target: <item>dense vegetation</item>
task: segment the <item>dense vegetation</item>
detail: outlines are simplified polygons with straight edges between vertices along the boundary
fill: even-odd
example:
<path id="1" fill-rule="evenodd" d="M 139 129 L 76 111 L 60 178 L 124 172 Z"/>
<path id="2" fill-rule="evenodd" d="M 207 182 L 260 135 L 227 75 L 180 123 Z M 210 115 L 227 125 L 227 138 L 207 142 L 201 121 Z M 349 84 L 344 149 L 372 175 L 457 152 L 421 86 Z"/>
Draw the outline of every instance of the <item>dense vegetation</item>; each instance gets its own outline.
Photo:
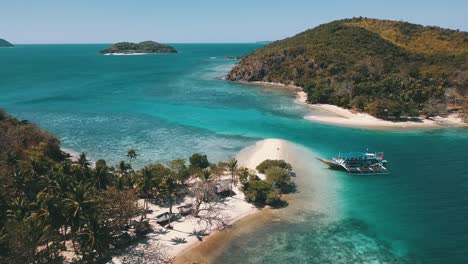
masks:
<path id="1" fill-rule="evenodd" d="M 283 160 L 266 160 L 258 165 L 256 169 L 261 173 L 265 173 L 265 180 L 260 179 L 255 172 L 239 171 L 240 180 L 244 187 L 243 188 L 247 201 L 260 205 L 280 206 L 285 203 L 281 199 L 281 195 L 284 193 L 289 193 L 293 191 L 295 186 L 291 179 L 290 174 L 292 167 L 291 165 Z"/>
<path id="2" fill-rule="evenodd" d="M 266 171 L 267 170 L 273 167 L 279 167 L 283 169 L 290 170 L 288 171 L 292 170 L 292 169 L 291 165 L 283 160 L 273 160 L 267 159 L 261 163 L 256 167 L 257 171 L 261 173 L 265 173 Z"/>
<path id="3" fill-rule="evenodd" d="M 461 110 L 463 103 L 463 97 L 468 95 L 468 33 L 435 27 L 428 27 L 402 22 L 362 18 L 354 18 L 328 23 L 286 39 L 278 41 L 256 50 L 243 58 L 231 71 L 226 78 L 230 80 L 275 82 L 303 87 L 310 103 L 327 103 L 368 112 L 380 118 L 398 118 L 408 116 L 445 114 L 449 110 Z"/>
<path id="4" fill-rule="evenodd" d="M 233 195 L 233 187 L 240 181 L 247 200 L 258 205 L 270 204 L 275 205 L 281 204 L 281 193 L 290 191 L 293 184 L 290 179 L 288 170 L 291 166 L 283 161 L 268 161 L 269 165 L 265 172 L 267 180 L 260 180 L 254 171 L 238 166 L 236 159 L 232 158 L 225 162 L 210 164 L 206 155 L 195 153 L 189 159 L 189 164 L 182 158 L 163 163 L 154 163 L 137 170 L 132 169 L 132 163 L 139 156 L 133 148 L 127 152 L 127 160 L 110 167 L 102 158 L 92 164 L 83 153 L 73 161 L 60 148 L 60 141 L 48 132 L 25 120 L 20 121 L 0 109 L 0 263 L 63 263 L 66 251 L 75 263 L 102 263 L 107 261 L 114 250 L 128 245 L 132 240 L 129 234 L 134 234 L 133 239 L 144 237 L 151 229 L 147 218 L 148 201 L 166 208 L 172 214 L 173 205 L 187 196 L 192 197 L 193 205 L 191 212 L 192 216 L 211 225 L 227 224 L 222 214 L 217 212 L 219 206 L 209 206 L 222 201 L 217 187 L 227 181 L 230 185 L 229 194 Z"/>
<path id="5" fill-rule="evenodd" d="M 159 43 L 152 41 L 146 41 L 138 43 L 122 42 L 114 44 L 110 48 L 100 51 L 101 54 L 124 53 L 124 54 L 143 53 L 177 53 L 176 49 L 171 46 Z"/>
<path id="6" fill-rule="evenodd" d="M 1 38 L 0 39 L 0 47 L 14 47 L 14 45 L 7 41 Z"/>

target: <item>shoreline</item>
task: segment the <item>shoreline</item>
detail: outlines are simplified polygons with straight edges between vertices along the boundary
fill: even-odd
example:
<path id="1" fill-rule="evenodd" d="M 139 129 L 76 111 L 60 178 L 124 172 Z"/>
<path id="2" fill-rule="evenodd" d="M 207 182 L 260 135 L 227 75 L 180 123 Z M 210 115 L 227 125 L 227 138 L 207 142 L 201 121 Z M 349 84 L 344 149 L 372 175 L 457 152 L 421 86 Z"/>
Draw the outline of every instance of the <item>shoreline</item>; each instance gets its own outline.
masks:
<path id="1" fill-rule="evenodd" d="M 226 198 L 219 204 L 220 214 L 227 216 L 228 220 L 228 226 L 233 228 L 219 230 L 215 227 L 209 226 L 198 219 L 190 216 L 184 217 L 171 223 L 174 229 L 167 229 L 158 225 L 154 220 L 156 216 L 169 210 L 168 208 L 156 205 L 148 201 L 148 207 L 152 212 L 147 215 L 149 222 L 153 229 L 147 236 L 147 238 L 115 255 L 109 263 L 113 263 L 117 264 L 122 263 L 122 258 L 128 257 L 133 255 L 144 254 L 144 251 L 162 246 L 169 257 L 175 259 L 175 263 L 183 263 L 184 256 L 190 256 L 197 253 L 200 247 L 207 247 L 218 252 L 222 249 L 221 241 L 228 242 L 225 238 L 218 242 L 218 237 L 226 238 L 225 236 L 232 233 L 232 229 L 237 227 L 241 223 L 247 221 L 251 222 L 263 218 L 263 212 L 268 211 L 266 208 L 260 209 L 251 204 L 246 201 L 243 193 L 237 185 L 232 188 L 236 195 Z M 260 163 L 266 159 L 286 159 L 288 150 L 289 142 L 278 139 L 266 139 L 258 141 L 253 145 L 248 146 L 241 150 L 236 156 L 239 166 L 244 166 L 250 169 L 254 169 Z M 198 231 L 203 230 L 206 232 L 202 239 L 197 238 L 193 233 L 194 229 Z M 192 198 L 186 197 L 182 202 L 173 205 L 173 209 L 180 205 L 192 202 Z M 138 202 L 143 204 L 143 199 Z M 203 257 L 201 261 L 207 261 Z M 225 176 L 226 179 L 231 176 Z M 184 242 L 175 242 L 179 240 Z M 217 241 L 215 244 L 211 241 Z"/>
<path id="2" fill-rule="evenodd" d="M 330 176 L 326 171 L 322 171 L 323 166 L 319 162 L 314 160 L 316 154 L 300 145 L 287 141 L 279 139 L 267 139 L 258 141 L 253 145 L 247 147 L 241 150 L 236 157 L 240 165 L 251 167 L 256 167 L 258 161 L 264 158 L 275 159 L 284 159 L 293 166 L 293 171 L 297 174 L 293 179 L 296 184 L 297 192 L 283 195 L 283 199 L 288 203 L 287 207 L 274 209 L 267 206 L 248 216 L 241 218 L 233 224 L 232 228 L 209 236 L 204 242 L 198 243 L 177 255 L 174 261 L 175 264 L 192 263 L 218 263 L 226 251 L 231 245 L 231 241 L 240 239 L 245 236 L 257 231 L 267 225 L 280 222 L 300 222 L 305 220 L 301 215 L 304 211 L 308 211 L 313 210 L 327 215 L 328 219 L 333 219 L 338 216 L 333 200 L 336 194 L 327 190 L 324 186 L 335 185 L 333 182 L 335 178 Z"/>
<path id="3" fill-rule="evenodd" d="M 101 55 L 110 56 L 131 56 L 146 55 L 151 53 L 105 53 Z"/>
<path id="4" fill-rule="evenodd" d="M 392 121 L 380 119 L 365 113 L 355 113 L 350 110 L 335 105 L 325 104 L 311 104 L 307 103 L 307 95 L 303 90 L 303 88 L 298 86 L 279 83 L 258 81 L 250 82 L 239 81 L 240 83 L 267 86 L 271 86 L 296 91 L 296 97 L 294 102 L 300 105 L 306 106 L 310 109 L 321 112 L 326 112 L 328 115 L 313 114 L 304 116 L 304 119 L 323 124 L 339 126 L 343 127 L 362 128 L 374 130 L 394 130 L 429 129 L 452 128 L 459 128 L 468 127 L 468 123 L 466 123 L 456 114 L 451 114 L 446 117 L 437 116 L 429 119 L 420 119 L 420 121 Z"/>
<path id="5" fill-rule="evenodd" d="M 366 113 L 355 113 L 350 110 L 330 104 L 307 104 L 307 94 L 301 90 L 296 96 L 295 102 L 299 104 L 304 105 L 312 109 L 325 111 L 334 115 L 335 116 L 309 115 L 304 117 L 304 119 L 320 123 L 347 127 L 376 129 L 421 129 L 425 128 L 428 129 L 452 127 L 456 128 L 459 127 L 467 127 L 468 125 L 459 118 L 457 114 L 452 114 L 447 117 L 442 117 L 438 116 L 430 119 L 421 119 L 421 121 L 404 121 L 398 122 L 379 119 Z"/>

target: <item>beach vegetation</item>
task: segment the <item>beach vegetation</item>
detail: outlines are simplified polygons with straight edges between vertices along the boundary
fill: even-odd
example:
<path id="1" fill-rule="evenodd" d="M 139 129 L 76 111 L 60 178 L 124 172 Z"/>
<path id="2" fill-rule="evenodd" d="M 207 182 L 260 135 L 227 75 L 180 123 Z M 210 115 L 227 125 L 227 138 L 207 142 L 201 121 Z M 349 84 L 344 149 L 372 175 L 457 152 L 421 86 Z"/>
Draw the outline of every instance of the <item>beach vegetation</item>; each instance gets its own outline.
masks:
<path id="1" fill-rule="evenodd" d="M 226 167 L 228 168 L 228 169 L 231 175 L 231 177 L 230 192 L 232 197 L 233 191 L 233 185 L 237 184 L 236 183 L 236 179 L 238 166 L 238 162 L 236 158 L 232 157 L 227 161 Z"/>
<path id="2" fill-rule="evenodd" d="M 268 193 L 272 190 L 272 185 L 269 183 L 265 181 L 261 180 L 257 180 L 253 181 L 250 181 L 244 188 L 244 193 L 247 201 L 256 204 L 264 205 L 266 202 Z"/>
<path id="3" fill-rule="evenodd" d="M 207 155 L 199 153 L 194 153 L 189 159 L 189 169 L 191 174 L 196 174 L 200 172 L 201 170 L 206 168 L 210 166 L 210 164 L 208 160 Z"/>
<path id="4" fill-rule="evenodd" d="M 266 169 L 267 170 L 272 167 L 278 167 L 289 171 L 292 170 L 292 166 L 288 163 L 283 160 L 272 160 L 269 159 L 265 160 L 256 167 L 257 171 L 261 173 L 266 173 Z"/>
<path id="5" fill-rule="evenodd" d="M 74 252 L 75 261 L 81 263 L 92 263 L 101 262 L 108 257 L 112 249 L 120 246 L 121 238 L 127 234 L 130 226 L 143 226 L 132 221 L 145 213 L 137 204 L 138 197 L 172 196 L 175 188 L 179 184 L 178 180 L 171 181 L 163 176 L 186 177 L 185 169 L 178 160 L 172 163 L 180 166 L 165 166 L 158 164 L 150 165 L 138 171 L 134 171 L 129 163 L 121 162 L 115 166 L 109 167 L 105 160 L 97 160 L 94 166 L 83 152 L 74 162 L 60 150 L 60 141 L 47 132 L 27 121 L 20 121 L 0 109 L 0 263 L 62 263 L 64 250 Z"/>
<path id="6" fill-rule="evenodd" d="M 275 166 L 268 168 L 265 172 L 266 177 L 266 181 L 275 186 L 284 193 L 291 192 L 289 191 L 293 188 L 293 184 L 288 170 L 280 167 Z"/>
<path id="7" fill-rule="evenodd" d="M 130 245 L 133 240 L 143 237 L 151 227 L 148 222 L 149 202 L 168 208 L 169 214 L 173 215 L 173 205 L 182 203 L 187 196 L 192 197 L 192 204 L 187 204 L 192 215 L 209 226 L 224 228 L 229 221 L 229 216 L 221 211 L 220 203 L 224 200 L 223 191 L 231 193 L 240 182 L 247 201 L 259 206 L 269 205 L 276 206 L 282 204 L 281 196 L 286 185 L 291 184 L 288 172 L 292 167 L 283 161 L 268 161 L 265 171 L 267 179 L 262 181 L 254 171 L 240 166 L 234 157 L 225 162 L 210 165 L 207 155 L 196 153 L 189 158 L 189 167 L 184 159 L 177 159 L 164 163 L 153 163 L 136 170 L 132 166 L 137 156 L 136 152 L 121 153 L 128 158 L 128 162 L 123 160 L 112 166 L 103 159 L 92 162 L 84 152 L 74 159 L 60 150 L 60 141 L 46 131 L 29 122 L 18 120 L 0 109 L 0 228 L 0 263 L 60 263 L 64 262 L 65 251 L 72 252 L 75 263 L 98 263 L 106 261 L 117 249 Z"/>
<path id="8" fill-rule="evenodd" d="M 138 155 L 135 149 L 134 148 L 130 148 L 132 149 L 129 149 L 127 153 L 127 157 L 129 158 L 129 163 L 131 167 L 132 161 L 136 160 L 136 159 Z"/>

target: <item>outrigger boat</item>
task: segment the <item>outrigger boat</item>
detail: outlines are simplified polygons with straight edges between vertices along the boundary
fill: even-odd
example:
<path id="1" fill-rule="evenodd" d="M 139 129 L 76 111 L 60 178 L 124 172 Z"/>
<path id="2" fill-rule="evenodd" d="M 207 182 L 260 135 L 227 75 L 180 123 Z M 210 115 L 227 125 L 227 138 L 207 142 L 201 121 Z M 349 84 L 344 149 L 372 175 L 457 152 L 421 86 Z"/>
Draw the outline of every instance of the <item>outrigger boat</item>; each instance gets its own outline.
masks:
<path id="1" fill-rule="evenodd" d="M 348 172 L 350 174 L 388 174 L 391 172 L 385 167 L 387 162 L 384 158 L 383 152 L 372 153 L 367 152 L 363 153 L 348 153 L 342 154 L 340 153 L 338 157 L 335 157 L 330 160 L 325 160 L 318 158 L 317 159 L 327 165 L 332 169 L 341 170 Z"/>

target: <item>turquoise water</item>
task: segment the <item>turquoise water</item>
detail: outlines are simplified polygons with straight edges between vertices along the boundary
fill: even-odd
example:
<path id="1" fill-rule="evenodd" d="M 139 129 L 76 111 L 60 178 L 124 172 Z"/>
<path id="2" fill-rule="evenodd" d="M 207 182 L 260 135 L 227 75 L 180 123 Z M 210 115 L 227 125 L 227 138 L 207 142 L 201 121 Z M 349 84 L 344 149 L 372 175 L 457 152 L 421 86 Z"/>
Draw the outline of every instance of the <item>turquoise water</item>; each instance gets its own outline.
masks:
<path id="1" fill-rule="evenodd" d="M 468 134 L 466 129 L 448 129 L 432 131 L 394 132 L 377 132 L 317 124 L 302 119 L 309 110 L 293 103 L 293 93 L 227 82 L 220 79 L 235 63 L 222 58 L 244 54 L 260 46 L 256 44 L 176 44 L 179 54 L 132 56 L 101 56 L 96 52 L 108 45 L 21 45 L 13 49 L 0 49 L 0 106 L 18 117 L 36 122 L 60 137 L 65 147 L 85 152 L 93 159 L 105 158 L 113 164 L 125 158 L 126 150 L 134 146 L 140 154 L 136 165 L 188 156 L 194 152 L 206 152 L 213 161 L 225 159 L 259 139 L 275 137 L 292 141 L 319 155 L 328 156 L 340 151 L 361 150 L 366 148 L 385 151 L 392 172 L 391 176 L 363 177 L 331 172 L 311 161 L 311 171 L 334 182 L 323 187 L 337 194 L 331 203 L 339 215 L 330 222 L 321 210 L 307 209 L 288 220 L 275 221 L 264 225 L 253 233 L 233 240 L 217 261 L 221 263 L 357 263 L 468 263 Z M 307 190 L 303 189 L 301 195 L 307 198 Z"/>

